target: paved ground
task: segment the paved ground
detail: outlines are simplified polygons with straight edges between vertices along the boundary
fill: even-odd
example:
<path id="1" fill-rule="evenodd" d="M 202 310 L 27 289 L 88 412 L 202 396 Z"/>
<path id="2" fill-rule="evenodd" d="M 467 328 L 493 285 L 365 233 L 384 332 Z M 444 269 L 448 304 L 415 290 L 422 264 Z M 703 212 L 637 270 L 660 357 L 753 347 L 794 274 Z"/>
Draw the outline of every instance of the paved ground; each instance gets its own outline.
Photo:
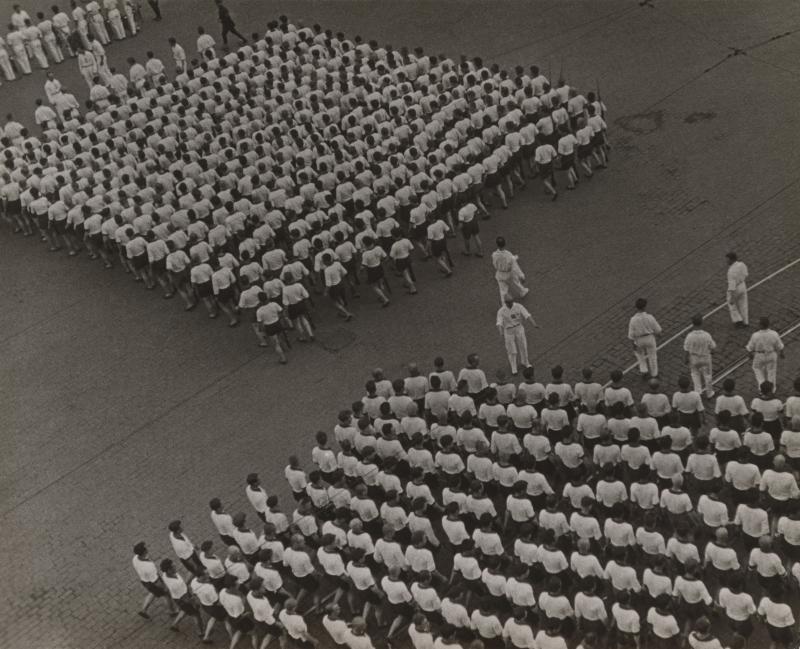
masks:
<path id="1" fill-rule="evenodd" d="M 156 556 L 167 554 L 166 521 L 179 516 L 196 542 L 212 533 L 204 503 L 217 494 L 237 509 L 243 506 L 242 477 L 251 470 L 260 471 L 268 487 L 284 492 L 280 471 L 290 451 L 307 452 L 315 429 L 332 427 L 332 414 L 359 395 L 367 371 L 378 364 L 395 376 L 409 360 L 426 363 L 441 352 L 455 368 L 468 351 L 478 350 L 488 371 L 503 365 L 502 347 L 493 326 L 496 292 L 487 260 L 460 262 L 452 281 L 439 280 L 431 268 L 421 268 L 420 296 L 401 298 L 387 311 L 365 297 L 351 326 L 325 316 L 319 345 L 294 349 L 287 368 L 256 348 L 246 330 L 233 331 L 146 293 L 119 272 L 105 273 L 85 260 L 54 256 L 4 230 L 2 236 L 0 303 L 0 390 L 5 404 L 0 409 L 0 511 L 4 533 L 5 577 L 0 588 L 0 647 L 60 649 L 186 647 L 195 641 L 166 631 L 163 615 L 148 624 L 134 615 L 142 594 L 128 563 L 133 541 L 146 538 Z M 647 295 L 668 336 L 684 327 L 691 313 L 710 310 L 724 295 L 724 251 L 738 248 L 756 281 L 800 256 L 800 152 L 796 140 L 800 6 L 794 3 L 625 1 L 589 2 L 271 2 L 244 0 L 230 4 L 242 27 L 261 30 L 278 13 L 398 45 L 421 46 L 455 56 L 463 52 L 507 65 L 537 63 L 587 90 L 599 83 L 610 110 L 614 153 L 610 169 L 553 205 L 537 187 L 484 227 L 486 241 L 503 232 L 521 258 L 534 290 L 528 303 L 542 326 L 530 339 L 538 367 L 564 362 L 571 377 L 587 362 L 604 371 L 631 363 L 624 327 L 635 296 Z M 214 25 L 212 3 L 199 0 L 162 0 L 166 20 L 146 25 L 144 36 L 109 48 L 112 65 L 152 47 L 167 60 L 166 36 L 174 34 L 190 49 L 196 24 Z M 763 285 L 753 294 L 754 314 L 773 313 L 782 329 L 798 316 L 797 266 Z M 0 110 L 29 119 L 33 98 L 41 94 L 43 75 L 0 88 Z M 77 90 L 82 85 L 73 62 L 58 67 L 58 77 Z M 795 342 L 780 376 L 783 390 L 799 365 Z M 661 352 L 668 384 L 681 369 L 669 346 Z M 714 321 L 714 335 L 729 340 L 722 316 Z M 725 357 L 735 358 L 740 340 L 730 338 Z M 0 0 L 0 14 L 9 12 L 10 1 Z"/>

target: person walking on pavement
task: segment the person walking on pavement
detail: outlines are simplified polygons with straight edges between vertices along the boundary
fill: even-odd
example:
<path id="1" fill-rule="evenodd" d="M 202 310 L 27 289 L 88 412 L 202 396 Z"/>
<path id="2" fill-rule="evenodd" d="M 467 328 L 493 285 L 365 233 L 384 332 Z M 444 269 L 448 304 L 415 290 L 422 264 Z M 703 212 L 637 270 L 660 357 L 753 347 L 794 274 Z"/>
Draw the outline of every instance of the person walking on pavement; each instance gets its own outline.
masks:
<path id="1" fill-rule="evenodd" d="M 162 20 L 162 16 L 160 8 L 160 0 L 148 0 L 149 5 L 154 14 L 154 21 L 158 21 Z"/>
<path id="2" fill-rule="evenodd" d="M 521 284 L 525 281 L 525 276 L 518 263 L 518 257 L 506 249 L 506 242 L 504 237 L 497 237 L 496 242 L 497 250 L 492 253 L 492 263 L 495 270 L 495 278 L 498 284 L 500 294 L 501 304 L 507 294 L 518 299 L 525 297 L 530 290 Z"/>
<path id="3" fill-rule="evenodd" d="M 689 367 L 694 389 L 699 394 L 704 394 L 709 399 L 715 395 L 712 385 L 712 352 L 716 348 L 716 344 L 711 335 L 703 329 L 703 319 L 701 315 L 697 314 L 692 317 L 693 327 L 684 340 L 684 349 L 687 363 Z"/>
<path id="4" fill-rule="evenodd" d="M 222 38 L 224 46 L 228 46 L 228 34 L 231 33 L 239 38 L 242 44 L 247 42 L 245 37 L 240 34 L 237 30 L 229 9 L 224 5 L 222 0 L 215 0 L 217 5 L 219 21 L 220 21 L 222 28 Z"/>
<path id="5" fill-rule="evenodd" d="M 753 362 L 752 366 L 758 387 L 765 381 L 769 381 L 774 387 L 776 384 L 777 365 L 778 357 L 784 357 L 784 345 L 778 333 L 770 327 L 770 321 L 768 317 L 760 317 L 759 322 L 760 329 L 752 334 L 746 346 L 746 350 Z"/>
<path id="6" fill-rule="evenodd" d="M 496 324 L 500 333 L 504 340 L 512 375 L 518 375 L 518 363 L 525 367 L 531 366 L 528 357 L 527 341 L 524 324 L 527 320 L 537 329 L 539 326 L 525 307 L 515 302 L 511 295 L 505 294 L 504 303 L 497 312 Z"/>
<path id="7" fill-rule="evenodd" d="M 628 337 L 632 342 L 640 373 L 643 379 L 658 377 L 658 370 L 656 336 L 660 335 L 662 331 L 661 327 L 653 316 L 646 312 L 647 300 L 643 298 L 638 298 L 635 303 L 636 313 L 631 317 L 629 322 Z"/>
<path id="8" fill-rule="evenodd" d="M 734 252 L 730 252 L 726 254 L 728 264 L 727 279 L 727 302 L 732 322 L 738 328 L 746 328 L 749 326 L 748 302 L 748 296 L 746 282 L 748 275 L 748 268 L 744 263 L 738 260 L 738 255 Z"/>

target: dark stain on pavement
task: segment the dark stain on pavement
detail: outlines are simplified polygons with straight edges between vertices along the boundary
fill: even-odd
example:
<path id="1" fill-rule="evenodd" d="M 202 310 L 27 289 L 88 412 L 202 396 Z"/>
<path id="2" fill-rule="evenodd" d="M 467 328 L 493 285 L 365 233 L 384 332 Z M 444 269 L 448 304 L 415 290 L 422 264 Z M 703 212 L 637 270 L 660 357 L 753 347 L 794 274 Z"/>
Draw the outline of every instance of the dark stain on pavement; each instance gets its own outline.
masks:
<path id="1" fill-rule="evenodd" d="M 349 346 L 356 340 L 356 335 L 354 331 L 343 327 L 327 327 L 323 328 L 319 327 L 316 332 L 317 343 L 325 350 L 332 353 L 336 353 Z"/>
<path id="2" fill-rule="evenodd" d="M 686 123 L 692 124 L 697 122 L 711 120 L 717 117 L 717 113 L 713 112 L 708 112 L 698 111 L 690 114 L 685 117 L 683 121 Z"/>
<path id="3" fill-rule="evenodd" d="M 639 135 L 643 135 L 651 133 L 662 128 L 663 124 L 664 114 L 663 110 L 654 110 L 648 112 L 625 116 L 618 118 L 615 123 L 626 130 Z"/>

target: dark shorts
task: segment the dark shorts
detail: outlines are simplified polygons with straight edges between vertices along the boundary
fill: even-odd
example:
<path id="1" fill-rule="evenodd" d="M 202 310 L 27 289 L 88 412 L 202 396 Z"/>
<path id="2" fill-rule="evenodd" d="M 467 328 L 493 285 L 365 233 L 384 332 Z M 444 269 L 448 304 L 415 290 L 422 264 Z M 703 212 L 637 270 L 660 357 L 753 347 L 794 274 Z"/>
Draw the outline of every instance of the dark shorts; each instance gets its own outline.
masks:
<path id="1" fill-rule="evenodd" d="M 167 595 L 167 592 L 163 585 L 159 582 L 147 582 L 141 581 L 143 587 L 150 593 L 158 597 L 162 597 Z"/>
<path id="2" fill-rule="evenodd" d="M 788 645 L 793 641 L 794 637 L 793 626 L 781 627 L 776 627 L 766 623 L 768 633 L 772 641 L 779 644 Z"/>
<path id="3" fill-rule="evenodd" d="M 269 624 L 265 622 L 255 621 L 254 626 L 255 632 L 262 637 L 268 635 L 279 638 L 282 633 L 281 627 L 277 623 L 273 624 Z"/>
<path id="4" fill-rule="evenodd" d="M 275 336 L 281 333 L 283 329 L 280 320 L 272 323 L 263 325 L 264 333 L 268 336 Z"/>
<path id="5" fill-rule="evenodd" d="M 166 271 L 166 258 L 164 258 L 151 262 L 151 268 L 154 273 L 158 275 L 163 275 Z"/>
<path id="6" fill-rule="evenodd" d="M 217 621 L 223 622 L 227 620 L 227 613 L 225 609 L 218 603 L 210 605 L 201 605 L 206 614 Z"/>
<path id="7" fill-rule="evenodd" d="M 346 297 L 344 285 L 341 281 L 340 283 L 332 286 L 328 287 L 327 291 L 330 298 L 335 301 L 344 301 Z"/>
<path id="8" fill-rule="evenodd" d="M 574 169 L 575 167 L 575 162 L 574 155 L 570 154 L 562 157 L 560 166 L 562 170 L 567 170 L 571 168 Z"/>
<path id="9" fill-rule="evenodd" d="M 248 615 L 241 615 L 237 617 L 227 617 L 233 629 L 242 633 L 248 633 L 252 631 L 254 627 L 254 620 Z"/>
<path id="10" fill-rule="evenodd" d="M 293 304 L 287 305 L 287 313 L 289 318 L 293 320 L 297 319 L 301 316 L 307 315 L 308 311 L 307 306 L 304 299 L 303 301 Z"/>
<path id="11" fill-rule="evenodd" d="M 399 617 L 403 617 L 410 619 L 414 613 L 414 607 L 409 603 L 402 602 L 400 603 L 392 603 L 387 600 L 385 603 L 387 619 L 391 621 Z"/>
<path id="12" fill-rule="evenodd" d="M 436 257 L 440 256 L 446 252 L 446 239 L 442 238 L 444 239 L 439 240 L 435 240 L 431 241 L 431 250 L 432 256 Z"/>
<path id="13" fill-rule="evenodd" d="M 464 238 L 469 238 L 479 234 L 479 224 L 474 217 L 471 221 L 465 222 L 461 224 L 461 231 Z"/>
<path id="14" fill-rule="evenodd" d="M 380 596 L 374 590 L 370 589 L 363 590 L 353 589 L 357 595 L 362 601 L 367 602 L 374 605 L 379 605 L 382 601 Z"/>
<path id="15" fill-rule="evenodd" d="M 406 258 L 395 259 L 395 265 L 396 269 L 400 272 L 407 270 L 411 270 L 411 261 L 410 257 L 404 257 Z"/>
<path id="16" fill-rule="evenodd" d="M 44 230 L 48 229 L 49 225 L 49 219 L 47 213 L 43 214 L 39 214 L 33 215 L 37 223 L 40 230 Z"/>
<path id="17" fill-rule="evenodd" d="M 419 241 L 423 241 L 426 239 L 427 231 L 427 224 L 423 222 L 422 224 L 416 225 L 413 228 L 411 232 L 412 239 Z"/>
<path id="18" fill-rule="evenodd" d="M 102 233 L 93 234 L 87 235 L 87 240 L 91 246 L 98 249 L 102 247 L 103 243 L 103 238 Z"/>
<path id="19" fill-rule="evenodd" d="M 308 591 L 315 591 L 319 586 L 319 581 L 312 573 L 303 577 L 293 577 L 300 589 Z"/>
<path id="20" fill-rule="evenodd" d="M 601 147 L 604 143 L 604 137 L 602 131 L 593 135 L 591 139 L 591 145 L 593 148 L 597 148 Z"/>
<path id="21" fill-rule="evenodd" d="M 142 269 L 148 265 L 148 261 L 147 254 L 143 253 L 144 254 L 137 255 L 132 258 L 131 261 L 132 264 L 135 269 Z"/>
<path id="22" fill-rule="evenodd" d="M 743 620 L 745 621 L 731 619 L 730 617 L 726 616 L 726 621 L 731 629 L 740 635 L 746 638 L 750 637 L 752 635 L 754 628 L 751 619 Z"/>
<path id="23" fill-rule="evenodd" d="M 181 611 L 191 616 L 195 616 L 199 615 L 199 611 L 196 605 L 192 601 L 187 594 L 178 600 L 175 600 L 175 602 Z"/>
<path id="24" fill-rule="evenodd" d="M 230 286 L 220 289 L 216 296 L 219 302 L 223 302 L 227 303 L 232 301 L 234 297 L 234 293 L 233 286 Z"/>
<path id="25" fill-rule="evenodd" d="M 681 601 L 680 606 L 680 613 L 683 615 L 684 619 L 688 619 L 693 621 L 698 619 L 703 616 L 708 614 L 708 608 L 705 603 L 701 601 L 696 603 L 689 603 L 685 601 Z"/>
<path id="26" fill-rule="evenodd" d="M 181 271 L 175 272 L 170 273 L 173 282 L 176 287 L 182 287 L 186 285 L 189 281 L 190 277 L 190 272 L 188 267 Z"/>
<path id="27" fill-rule="evenodd" d="M 20 199 L 11 201 L 10 199 L 6 204 L 6 209 L 8 214 L 12 216 L 17 216 L 21 214 L 21 203 Z"/>
<path id="28" fill-rule="evenodd" d="M 350 587 L 350 582 L 343 576 L 336 576 L 330 575 L 326 573 L 324 576 L 324 581 L 327 586 L 332 590 L 340 589 L 347 591 Z"/>
<path id="29" fill-rule="evenodd" d="M 591 144 L 587 144 L 583 145 L 578 145 L 578 159 L 583 160 L 590 156 L 592 152 L 592 148 Z"/>
<path id="30" fill-rule="evenodd" d="M 197 294 L 200 298 L 204 298 L 213 297 L 213 288 L 212 283 L 210 280 L 202 283 L 195 284 L 195 289 Z"/>
<path id="31" fill-rule="evenodd" d="M 502 180 L 499 171 L 490 174 L 486 177 L 485 186 L 488 188 L 492 189 L 498 186 Z"/>
<path id="32" fill-rule="evenodd" d="M 382 266 L 379 265 L 374 267 L 365 267 L 366 269 L 367 282 L 371 284 L 375 284 L 379 282 L 384 278 L 384 274 Z"/>
<path id="33" fill-rule="evenodd" d="M 700 428 L 701 423 L 700 419 L 700 415 L 698 411 L 694 411 L 689 413 L 678 411 L 679 420 L 681 425 L 686 427 L 692 430 L 696 430 Z"/>
<path id="34" fill-rule="evenodd" d="M 553 162 L 543 164 L 537 164 L 538 171 L 540 176 L 544 179 L 553 178 Z"/>

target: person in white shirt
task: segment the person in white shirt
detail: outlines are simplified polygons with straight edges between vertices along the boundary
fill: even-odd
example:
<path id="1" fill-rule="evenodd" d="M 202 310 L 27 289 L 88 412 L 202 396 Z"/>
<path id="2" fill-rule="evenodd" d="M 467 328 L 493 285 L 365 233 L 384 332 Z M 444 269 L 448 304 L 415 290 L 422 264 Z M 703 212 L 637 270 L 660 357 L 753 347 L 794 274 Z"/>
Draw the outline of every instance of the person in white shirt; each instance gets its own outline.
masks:
<path id="1" fill-rule="evenodd" d="M 582 633 L 594 633 L 600 635 L 604 632 L 608 621 L 608 613 L 603 599 L 597 595 L 597 580 L 593 577 L 587 577 L 582 580 L 579 592 L 575 593 L 573 605 L 578 628 Z"/>
<path id="2" fill-rule="evenodd" d="M 737 633 L 745 638 L 749 638 L 754 631 L 752 619 L 756 612 L 756 607 L 752 595 L 743 589 L 743 578 L 737 574 L 726 580 L 726 585 L 720 588 L 717 598 L 718 603 L 725 613 L 728 626 Z"/>
<path id="3" fill-rule="evenodd" d="M 654 605 L 648 609 L 646 620 L 657 649 L 668 649 L 678 645 L 679 641 L 680 628 L 676 617 L 673 613 L 669 593 L 664 593 L 655 598 Z"/>
<path id="4" fill-rule="evenodd" d="M 635 303 L 636 313 L 630 318 L 628 330 L 628 337 L 632 342 L 635 356 L 637 361 L 640 374 L 645 378 L 656 378 L 658 374 L 658 368 L 656 338 L 662 331 L 661 327 L 653 316 L 645 311 L 647 304 L 647 300 L 643 298 L 638 298 Z"/>
<path id="5" fill-rule="evenodd" d="M 347 643 L 347 639 L 349 631 L 349 626 L 345 620 L 341 619 L 340 615 L 341 611 L 337 604 L 331 603 L 326 608 L 326 613 L 322 620 L 322 625 L 328 633 L 331 639 L 336 646 L 345 646 Z"/>
<path id="6" fill-rule="evenodd" d="M 254 620 L 254 637 L 258 643 L 258 649 L 265 649 L 273 639 L 281 638 L 282 632 L 275 615 L 275 609 L 267 597 L 267 592 L 262 578 L 254 575 L 249 581 L 246 599 Z M 325 625 L 325 619 L 322 624 Z"/>
<path id="7" fill-rule="evenodd" d="M 201 60 L 208 60 L 216 58 L 215 46 L 216 44 L 214 39 L 210 35 L 206 33 L 203 27 L 198 27 L 197 31 L 198 35 L 196 44 L 197 46 L 197 51 L 201 58 Z"/>
<path id="8" fill-rule="evenodd" d="M 796 637 L 795 625 L 796 621 L 792 608 L 786 601 L 786 595 L 781 588 L 763 596 L 758 604 L 757 613 L 766 624 L 771 642 L 769 649 L 788 648 Z"/>
<path id="9" fill-rule="evenodd" d="M 641 623 L 639 613 L 631 606 L 631 595 L 630 591 L 625 591 L 617 595 L 617 601 L 611 606 L 611 617 L 613 625 L 623 640 L 624 644 L 632 644 L 639 648 L 640 642 Z"/>
<path id="10" fill-rule="evenodd" d="M 282 320 L 284 311 L 280 304 L 275 301 L 270 301 L 263 291 L 258 294 L 259 305 L 256 310 L 256 322 L 265 336 L 271 341 L 278 356 L 280 364 L 286 364 L 288 361 L 281 340 L 282 335 L 285 338 L 284 328 Z"/>
<path id="11" fill-rule="evenodd" d="M 774 386 L 776 385 L 777 368 L 778 358 L 784 358 L 784 345 L 779 334 L 774 330 L 770 328 L 770 321 L 768 317 L 760 317 L 759 322 L 759 330 L 752 334 L 746 346 L 746 350 L 753 362 L 752 366 L 757 386 L 761 386 L 767 380 Z"/>
<path id="12" fill-rule="evenodd" d="M 185 50 L 177 41 L 174 37 L 170 37 L 168 40 L 175 65 L 176 73 L 179 75 L 187 71 L 187 58 Z"/>
<path id="13" fill-rule="evenodd" d="M 536 644 L 533 630 L 527 618 L 527 611 L 521 607 L 515 607 L 513 611 L 513 615 L 507 619 L 502 631 L 502 636 L 506 643 L 506 647 L 520 649 L 536 649 Z"/>
<path id="14" fill-rule="evenodd" d="M 731 320 L 737 328 L 747 328 L 749 324 L 748 293 L 746 283 L 748 275 L 748 267 L 738 259 L 737 253 L 731 251 L 726 254 L 726 259 L 728 264 L 726 298 Z"/>
<path id="15" fill-rule="evenodd" d="M 530 322 L 533 327 L 539 328 L 539 326 L 525 307 L 515 302 L 511 294 L 505 294 L 504 299 L 504 305 L 497 311 L 496 323 L 498 330 L 504 341 L 512 375 L 518 375 L 518 363 L 525 367 L 531 366 L 528 357 L 527 341 L 524 326 L 524 322 Z"/>
<path id="16" fill-rule="evenodd" d="M 497 249 L 492 254 L 492 263 L 495 270 L 495 279 L 498 284 L 500 296 L 502 303 L 506 295 L 510 295 L 516 299 L 520 299 L 526 296 L 529 291 L 523 284 L 525 276 L 518 264 L 518 257 L 506 249 L 506 241 L 504 237 L 497 237 L 496 242 Z"/>
<path id="17" fill-rule="evenodd" d="M 199 609 L 192 600 L 185 581 L 182 576 L 178 574 L 173 562 L 169 559 L 165 559 L 160 562 L 159 566 L 162 576 L 162 580 L 168 591 L 171 599 L 178 608 L 178 612 L 170 627 L 171 630 L 177 631 L 179 622 L 187 615 L 191 616 L 196 622 L 200 637 L 204 635 L 204 627 L 201 615 Z"/>
<path id="18" fill-rule="evenodd" d="M 553 202 L 558 198 L 554 173 L 554 161 L 558 157 L 558 153 L 553 146 L 542 139 L 540 144 L 536 147 L 534 154 L 534 160 L 536 164 L 539 175 L 541 177 L 546 189 L 551 193 Z M 552 119 L 550 123 L 552 126 Z"/>
<path id="19" fill-rule="evenodd" d="M 298 604 L 297 600 L 289 598 L 284 604 L 284 608 L 280 612 L 278 618 L 286 634 L 292 639 L 310 644 L 314 647 L 319 647 L 319 640 L 310 634 L 306 623 L 303 616 L 297 612 Z"/>
<path id="20" fill-rule="evenodd" d="M 132 565 L 141 583 L 148 592 L 138 613 L 144 619 L 151 619 L 147 611 L 156 598 L 165 598 L 170 613 L 174 615 L 177 611 L 159 574 L 155 564 L 149 557 L 145 542 L 137 542 L 133 548 L 133 554 Z"/>
<path id="21" fill-rule="evenodd" d="M 709 333 L 703 329 L 703 319 L 701 315 L 697 314 L 692 317 L 692 329 L 687 335 L 684 341 L 684 348 L 687 365 L 689 366 L 695 392 L 699 394 L 704 393 L 707 399 L 711 399 L 714 395 L 714 390 L 711 382 L 712 374 L 712 352 L 716 347 L 716 343 Z"/>
<path id="22" fill-rule="evenodd" d="M 183 531 L 181 520 L 175 520 L 170 522 L 168 526 L 169 534 L 169 539 L 175 553 L 188 571 L 193 574 L 197 574 L 203 570 L 195 547 Z"/>
<path id="23" fill-rule="evenodd" d="M 423 614 L 419 613 L 414 616 L 412 624 L 408 628 L 408 632 L 412 645 L 414 649 L 435 649 L 434 639 L 429 622 Z"/>

